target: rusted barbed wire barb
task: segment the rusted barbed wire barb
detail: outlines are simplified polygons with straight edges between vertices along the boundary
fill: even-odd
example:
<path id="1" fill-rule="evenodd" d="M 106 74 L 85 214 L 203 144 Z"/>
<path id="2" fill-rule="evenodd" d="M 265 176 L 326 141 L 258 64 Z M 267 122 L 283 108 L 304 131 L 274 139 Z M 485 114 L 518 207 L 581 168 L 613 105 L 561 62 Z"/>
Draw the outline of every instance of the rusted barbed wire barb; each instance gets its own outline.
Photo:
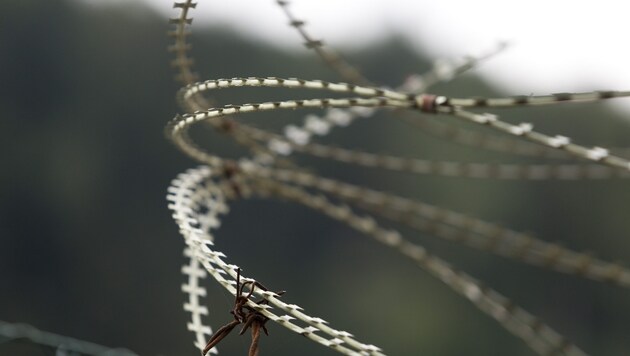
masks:
<path id="1" fill-rule="evenodd" d="M 236 287 L 237 292 L 235 296 L 234 308 L 229 312 L 234 316 L 234 320 L 220 328 L 213 334 L 202 351 L 202 356 L 204 356 L 234 329 L 234 327 L 240 324 L 244 324 L 238 335 L 243 335 L 250 327 L 252 330 L 252 341 L 248 356 L 253 356 L 258 355 L 259 349 L 260 328 L 264 331 L 266 335 L 269 335 L 265 324 L 269 319 L 255 309 L 247 305 L 256 287 L 265 291 L 269 290 L 257 281 L 247 281 L 243 283 L 240 282 L 240 268 L 237 268 Z M 254 303 L 260 305 L 267 304 L 266 300 L 263 299 Z M 250 290 L 248 294 L 243 295 L 246 286 L 249 286 Z M 279 296 L 285 293 L 285 291 L 274 293 Z"/>
<path id="2" fill-rule="evenodd" d="M 617 263 L 613 263 L 469 216 L 425 203 L 320 176 L 295 163 L 291 156 L 297 153 L 373 168 L 450 177 L 485 179 L 602 179 L 630 177 L 630 161 L 601 147 L 588 147 L 574 143 L 567 137 L 536 132 L 530 123 L 511 124 L 490 113 L 478 114 L 467 110 L 481 107 L 489 109 L 600 100 L 630 96 L 630 91 L 611 91 L 497 98 L 452 98 L 427 91 L 434 83 L 452 79 L 502 50 L 501 43 L 493 51 L 457 62 L 438 62 L 424 76 L 414 76 L 398 89 L 381 88 L 305 30 L 305 22 L 296 18 L 289 10 L 287 1 L 276 1 L 309 47 L 349 83 L 294 78 L 248 77 L 197 81 L 190 55 L 190 12 L 197 4 L 191 0 L 175 4 L 181 13 L 172 22 L 174 43 L 169 50 L 175 54 L 174 65 L 184 86 L 176 95 L 184 113 L 171 120 L 165 129 L 166 135 L 182 152 L 205 165 L 181 174 L 174 180 L 168 192 L 169 206 L 184 238 L 189 262 L 182 270 L 188 277 L 188 283 L 181 288 L 190 297 L 184 307 L 192 316 L 187 328 L 195 333 L 195 344 L 204 354 L 215 352 L 215 346 L 241 323 L 240 335 L 251 329 L 250 355 L 257 355 L 261 330 L 267 334 L 266 322 L 270 320 L 317 343 L 346 355 L 384 355 L 383 351 L 376 346 L 360 342 L 350 333 L 333 328 L 321 318 L 309 316 L 298 305 L 286 303 L 278 298 L 284 292 L 272 293 L 253 279 L 242 277 L 240 267 L 225 262 L 226 256 L 213 248 L 214 230 L 220 226 L 220 216 L 228 211 L 227 202 L 257 196 L 285 199 L 304 205 L 342 222 L 400 253 L 463 297 L 539 354 L 583 356 L 583 351 L 531 313 L 477 279 L 404 237 L 398 230 L 381 227 L 381 220 L 386 220 L 451 241 L 543 268 L 630 288 L 630 270 Z M 357 119 L 373 115 L 378 110 L 390 110 L 397 117 L 437 136 L 471 146 L 536 157 L 573 159 L 578 162 L 533 164 L 440 161 L 383 155 L 315 143 L 315 139 L 326 135 L 334 129 L 348 126 Z M 212 90 L 242 87 L 308 89 L 330 92 L 347 96 L 334 98 L 287 99 L 270 102 L 214 105 L 208 94 Z M 233 321 L 213 332 L 201 319 L 210 312 L 199 301 L 206 291 L 198 283 L 207 273 L 234 296 Z M 239 143 L 251 152 L 238 159 L 228 159 L 200 147 L 189 136 L 188 131 L 197 123 L 204 123 Z M 281 133 L 270 132 L 237 119 L 236 115 L 269 111 L 307 109 L 325 109 L 322 115 L 307 114 L 301 124 L 288 124 Z M 445 116 L 487 127 L 489 134 L 469 131 L 442 121 Z"/>
<path id="3" fill-rule="evenodd" d="M 217 171 L 190 171 L 191 176 L 182 175 L 180 179 L 175 180 L 169 190 L 169 206 L 172 210 L 187 244 L 185 255 L 190 258 L 189 265 L 181 269 L 188 278 L 188 284 L 182 286 L 182 290 L 189 295 L 189 301 L 184 304 L 184 309 L 191 314 L 191 320 L 186 327 L 195 334 L 195 346 L 201 351 L 206 344 L 207 336 L 212 334 L 212 329 L 203 322 L 203 317 L 209 313 L 209 309 L 201 304 L 201 299 L 205 294 L 205 289 L 199 286 L 199 280 L 204 277 L 204 269 L 229 291 L 236 292 L 229 282 L 221 276 L 234 270 L 220 259 L 225 255 L 211 250 L 213 238 L 212 231 L 220 226 L 219 215 L 226 213 L 228 209 L 225 200 L 224 192 L 220 187 L 221 181 L 214 182 L 210 181 Z M 357 353 L 375 355 L 382 355 L 379 348 L 372 345 L 357 342 L 351 334 L 331 328 L 322 323 L 323 319 L 311 317 L 301 312 L 301 308 L 296 305 L 284 303 L 274 299 L 273 305 L 288 314 L 278 316 L 269 312 L 263 314 L 292 331 L 304 336 L 309 339 L 348 355 Z M 190 34 L 188 25 L 191 21 L 188 12 L 197 4 L 191 0 L 187 0 L 177 7 L 182 9 L 178 21 L 173 21 L 177 29 L 168 34 L 173 36 L 179 50 L 176 55 L 187 58 L 190 47 L 185 45 Z M 199 94 L 184 101 L 180 99 L 179 103 L 187 113 L 210 108 L 210 102 Z M 236 141 L 249 148 L 266 162 L 272 157 L 264 149 L 260 149 L 246 136 L 234 129 L 232 134 Z M 178 60 L 178 74 L 177 79 L 191 85 L 195 79 L 192 61 Z M 200 154 L 203 161 L 213 167 L 222 166 L 222 159 L 213 159 L 211 155 L 204 155 L 187 136 L 180 138 L 194 148 L 190 151 Z M 205 214 L 196 216 L 195 220 L 190 220 L 199 207 L 203 207 Z M 294 318 L 300 320 L 306 327 L 290 322 Z M 284 166 L 284 161 L 273 158 L 274 162 Z M 266 295 L 267 300 L 273 299 L 273 295 Z M 323 335 L 318 335 L 315 331 L 320 331 Z M 206 178 L 199 178 L 206 174 Z"/>
<path id="4" fill-rule="evenodd" d="M 186 254 L 191 257 L 191 265 L 197 262 L 220 284 L 233 294 L 237 295 L 235 284 L 237 266 L 224 262 L 225 255 L 213 249 L 213 230 L 220 226 L 220 215 L 228 213 L 227 197 L 221 186 L 222 173 L 218 170 L 203 166 L 180 174 L 173 182 L 168 192 L 169 206 L 187 245 Z M 299 306 L 286 303 L 277 298 L 275 293 L 257 289 L 253 292 L 266 300 L 264 304 L 257 304 L 258 311 L 266 317 L 292 331 L 318 343 L 346 355 L 383 355 L 379 347 L 358 342 L 352 334 L 334 328 L 321 318 L 310 316 Z M 210 328 L 202 324 L 201 317 L 208 311 L 197 304 L 199 298 L 192 298 L 193 295 L 205 295 L 205 290 L 193 285 L 185 285 L 182 289 L 191 296 L 191 303 L 184 306 L 192 312 L 192 322 L 188 326 L 189 330 L 194 331 L 197 337 L 195 345 L 202 351 L 207 341 L 199 342 L 199 336 L 203 336 Z M 183 271 L 196 283 L 196 278 L 199 274 L 193 268 Z M 224 277 L 230 275 L 230 280 Z"/>

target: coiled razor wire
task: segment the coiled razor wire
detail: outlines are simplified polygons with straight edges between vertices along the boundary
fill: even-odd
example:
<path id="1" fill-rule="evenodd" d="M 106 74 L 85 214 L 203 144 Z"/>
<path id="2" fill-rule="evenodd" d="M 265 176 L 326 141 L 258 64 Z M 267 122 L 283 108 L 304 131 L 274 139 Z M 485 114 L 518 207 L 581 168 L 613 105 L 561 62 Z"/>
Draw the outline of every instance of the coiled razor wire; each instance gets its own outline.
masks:
<path id="1" fill-rule="evenodd" d="M 177 99 L 185 113 L 171 120 L 164 131 L 180 150 L 204 165 L 179 175 L 168 189 L 169 206 L 186 244 L 184 253 L 190 260 L 181 270 L 189 280 L 181 288 L 189 297 L 183 308 L 192 315 L 187 328 L 195 334 L 195 346 L 202 351 L 213 330 L 203 320 L 210 310 L 201 302 L 206 293 L 200 282 L 208 274 L 233 295 L 237 292 L 235 280 L 239 266 L 227 263 L 225 254 L 214 249 L 213 240 L 222 215 L 228 212 L 228 201 L 257 195 L 290 200 L 307 206 L 362 232 L 414 261 L 418 266 L 444 283 L 541 355 L 587 355 L 583 351 L 539 319 L 480 281 L 403 237 L 397 230 L 383 228 L 371 214 L 468 246 L 533 265 L 602 282 L 609 282 L 625 288 L 630 287 L 630 270 L 617 263 L 612 263 L 487 222 L 439 207 L 308 173 L 290 160 L 291 153 L 296 152 L 367 167 L 424 174 L 485 179 L 602 179 L 630 177 L 630 161 L 601 147 L 588 147 L 575 143 L 568 137 L 537 132 L 530 123 L 511 124 L 490 113 L 474 113 L 468 109 L 547 105 L 565 102 L 593 101 L 630 96 L 630 91 L 612 91 L 498 98 L 453 98 L 427 93 L 427 88 L 439 81 L 448 81 L 501 50 L 503 45 L 485 54 L 457 62 L 441 61 L 426 75 L 411 76 L 399 90 L 382 89 L 370 82 L 359 71 L 306 32 L 304 22 L 295 18 L 284 1 L 276 1 L 305 41 L 327 64 L 349 83 L 337 83 L 293 78 L 255 77 L 210 80 L 199 82 L 190 55 L 190 12 L 198 5 L 192 0 L 174 3 L 180 15 L 172 19 L 174 44 L 168 49 L 175 54 L 176 79 L 185 86 L 177 93 Z M 586 160 L 594 163 L 542 164 L 528 165 L 449 162 L 379 155 L 313 143 L 314 138 L 328 134 L 333 128 L 348 126 L 358 118 L 371 116 L 376 110 L 390 110 L 395 117 L 411 123 L 432 134 L 460 144 L 528 156 Z M 249 306 L 271 320 L 326 347 L 347 355 L 383 355 L 384 351 L 376 346 L 358 341 L 352 334 L 332 328 L 321 318 L 309 316 L 298 305 L 285 303 L 273 292 L 257 289 L 253 292 L 266 300 L 269 304 L 249 302 Z M 308 89 L 346 94 L 346 98 L 320 98 L 217 106 L 205 95 L 212 90 L 241 87 Z M 326 109 L 324 116 L 306 115 L 303 125 L 288 125 L 280 135 L 235 121 L 234 115 L 268 111 L 305 108 Z M 187 132 L 197 123 L 208 123 L 251 151 L 252 156 L 233 161 L 204 150 L 193 142 Z M 469 131 L 425 118 L 447 116 L 488 128 L 504 137 Z"/>

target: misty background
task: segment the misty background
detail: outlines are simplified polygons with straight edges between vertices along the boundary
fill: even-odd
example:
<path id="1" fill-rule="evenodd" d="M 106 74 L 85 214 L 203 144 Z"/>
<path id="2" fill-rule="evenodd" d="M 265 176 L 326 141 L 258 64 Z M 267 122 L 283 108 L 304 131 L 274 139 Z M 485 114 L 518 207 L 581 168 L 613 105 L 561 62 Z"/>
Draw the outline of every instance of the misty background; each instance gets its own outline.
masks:
<path id="1" fill-rule="evenodd" d="M 94 7 L 74 1 L 11 0 L 0 2 L 0 129 L 3 167 L 0 174 L 0 320 L 32 324 L 37 328 L 113 347 L 126 347 L 142 355 L 197 355 L 182 306 L 186 296 L 180 291 L 183 242 L 166 206 L 166 187 L 177 174 L 197 164 L 164 139 L 163 126 L 177 113 L 171 56 L 166 52 L 168 23 L 162 15 L 137 3 Z M 527 347 L 442 284 L 390 250 L 343 225 L 300 206 L 275 200 L 234 201 L 217 234 L 217 248 L 270 288 L 288 290 L 283 300 L 293 303 L 393 355 L 531 355 Z M 629 222 L 625 213 L 630 196 L 626 180 L 572 182 L 490 181 L 413 175 L 369 170 L 298 156 L 299 161 L 326 175 L 410 197 L 499 223 L 581 251 L 586 249 L 607 260 L 630 261 Z M 402 229 L 407 236 L 497 289 L 593 354 L 622 355 L 629 353 L 630 297 L 627 290 L 531 267 Z M 298 77 L 308 79 L 340 80 L 312 54 L 266 45 L 225 28 L 195 22 L 192 27 L 193 54 L 201 79 L 255 76 Z M 528 162 L 532 160 L 456 146 L 423 134 L 382 113 L 335 132 L 323 140 L 341 146 L 410 157 L 493 162 Z M 541 132 L 564 134 L 586 145 L 630 146 L 628 116 L 600 103 L 500 111 L 511 122 L 531 121 Z M 377 40 L 363 48 L 342 53 L 374 82 L 391 87 L 399 85 L 409 74 L 427 71 L 434 59 L 422 56 L 408 40 L 396 36 Z M 333 355 L 330 351 L 276 325 L 270 325 L 270 336 L 261 339 L 261 355 Z M 433 91 L 445 95 L 475 96 L 500 94 L 472 73 L 451 83 L 437 86 Z M 211 326 L 215 329 L 231 320 L 232 298 L 210 279 L 207 284 Z M 283 99 L 282 92 L 229 90 L 217 94 L 221 104 Z M 0 340 L 0 355 L 54 355 L 56 351 L 21 340 Z M 202 130 L 197 134 L 210 149 L 234 158 L 243 153 L 220 134 Z M 264 128 L 301 121 L 305 111 L 243 118 Z M 250 337 L 233 334 L 219 344 L 220 355 L 246 354 Z"/>

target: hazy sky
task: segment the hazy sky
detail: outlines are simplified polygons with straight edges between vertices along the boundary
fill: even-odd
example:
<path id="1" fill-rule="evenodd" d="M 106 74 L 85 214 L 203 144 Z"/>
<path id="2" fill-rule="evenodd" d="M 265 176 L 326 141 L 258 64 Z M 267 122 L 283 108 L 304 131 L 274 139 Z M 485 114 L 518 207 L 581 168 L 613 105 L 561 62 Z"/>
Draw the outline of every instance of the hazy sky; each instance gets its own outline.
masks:
<path id="1" fill-rule="evenodd" d="M 507 40 L 513 44 L 509 50 L 480 67 L 478 71 L 510 94 L 536 94 L 604 89 L 620 90 L 630 88 L 630 46 L 626 35 L 630 32 L 630 1 L 622 0 L 579 1 L 549 0 L 508 1 L 504 0 L 372 0 L 293 0 L 290 6 L 297 17 L 307 21 L 307 30 L 338 49 L 353 45 L 361 45 L 383 37 L 393 32 L 402 33 L 417 45 L 418 50 L 427 51 L 434 56 L 452 58 L 483 52 L 491 48 L 500 40 Z M 197 26 L 213 23 L 232 27 L 251 36 L 283 46 L 302 48 L 301 39 L 287 24 L 287 20 L 274 0 L 198 0 L 199 4 L 193 14 Z M 168 17 L 176 14 L 171 0 L 140 0 L 146 2 Z M 84 0 L 95 3 L 110 3 L 114 0 Z M 617 99 L 628 102 L 622 105 L 630 109 L 630 99 Z"/>

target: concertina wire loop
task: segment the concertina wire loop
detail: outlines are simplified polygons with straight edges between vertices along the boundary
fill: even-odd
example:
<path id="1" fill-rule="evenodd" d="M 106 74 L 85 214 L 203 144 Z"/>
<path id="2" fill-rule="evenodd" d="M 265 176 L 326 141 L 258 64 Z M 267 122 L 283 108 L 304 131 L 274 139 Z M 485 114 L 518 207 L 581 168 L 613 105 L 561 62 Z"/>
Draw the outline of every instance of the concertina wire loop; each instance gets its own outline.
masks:
<path id="1" fill-rule="evenodd" d="M 307 172 L 290 160 L 290 154 L 297 152 L 361 166 L 422 174 L 483 179 L 602 179 L 630 177 L 630 161 L 601 147 L 585 147 L 564 136 L 553 136 L 538 132 L 529 123 L 509 124 L 494 114 L 470 112 L 472 108 L 498 109 L 503 107 L 549 105 L 562 102 L 593 101 L 630 96 L 630 91 L 613 91 L 502 98 L 453 98 L 426 93 L 430 85 L 453 78 L 500 51 L 504 46 L 485 54 L 416 77 L 398 90 L 383 89 L 374 85 L 357 70 L 306 32 L 303 22 L 293 16 L 286 1 L 277 1 L 297 31 L 325 63 L 351 84 L 292 78 L 254 77 L 198 81 L 189 52 L 192 46 L 188 41 L 192 19 L 190 12 L 198 5 L 192 0 L 174 3 L 180 15 L 170 20 L 175 28 L 168 33 L 175 41 L 169 49 L 176 56 L 172 64 L 177 70 L 177 80 L 185 86 L 177 94 L 177 101 L 186 113 L 175 116 L 166 127 L 165 133 L 179 149 L 203 165 L 180 174 L 169 187 L 167 200 L 186 243 L 184 254 L 189 258 L 182 270 L 189 280 L 181 288 L 189 297 L 183 308 L 190 314 L 189 330 L 195 333 L 195 346 L 202 350 L 213 330 L 202 321 L 209 311 L 202 301 L 207 292 L 200 282 L 209 275 L 234 296 L 238 266 L 226 262 L 226 254 L 214 249 L 214 237 L 230 200 L 245 199 L 253 195 L 284 199 L 304 205 L 342 222 L 402 254 L 471 303 L 541 355 L 587 355 L 583 351 L 541 320 L 477 279 L 408 240 L 396 230 L 383 228 L 370 214 L 458 243 L 533 265 L 602 282 L 609 282 L 624 288 L 630 287 L 630 269 L 475 218 L 424 203 L 323 177 Z M 518 154 L 550 158 L 574 158 L 595 163 L 543 164 L 528 165 L 445 162 L 379 155 L 313 143 L 313 137 L 323 136 L 335 128 L 348 126 L 358 118 L 371 116 L 377 110 L 390 110 L 393 117 L 408 121 L 428 132 L 460 144 Z M 358 341 L 352 334 L 332 327 L 323 319 L 306 314 L 300 306 L 282 301 L 274 292 L 257 289 L 253 292 L 269 304 L 249 302 L 249 306 L 276 323 L 319 344 L 346 355 L 384 355 L 379 347 Z M 217 106 L 205 94 L 212 90 L 242 87 L 308 89 L 346 94 L 346 98 L 318 98 Z M 235 120 L 234 115 L 268 111 L 306 108 L 327 109 L 322 116 L 307 115 L 302 126 L 288 124 L 282 134 L 272 133 Z M 196 145 L 188 134 L 191 126 L 206 122 L 248 149 L 252 154 L 237 161 L 225 159 Z M 488 128 L 509 138 L 450 128 L 439 122 L 440 116 L 448 116 Z M 416 112 L 439 120 L 418 120 Z M 255 280 L 240 276 L 243 281 Z"/>

